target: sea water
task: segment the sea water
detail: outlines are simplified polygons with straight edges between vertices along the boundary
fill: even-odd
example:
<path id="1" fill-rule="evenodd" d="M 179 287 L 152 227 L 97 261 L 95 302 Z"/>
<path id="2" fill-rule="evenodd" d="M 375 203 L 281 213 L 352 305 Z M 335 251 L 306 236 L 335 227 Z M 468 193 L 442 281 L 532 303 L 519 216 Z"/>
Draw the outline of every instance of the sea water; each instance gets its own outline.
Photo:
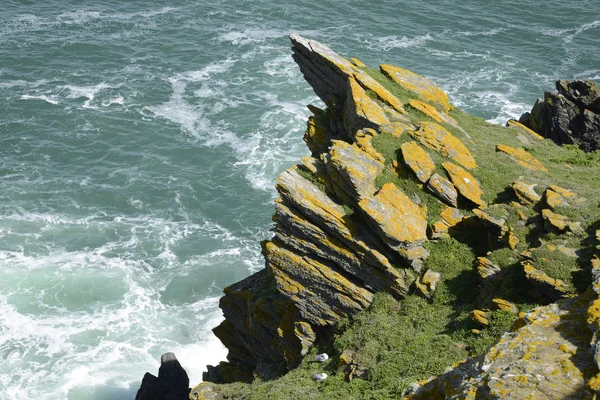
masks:
<path id="1" fill-rule="evenodd" d="M 271 236 L 275 178 L 309 152 L 301 140 L 310 103 L 321 105 L 290 57 L 288 35 L 293 32 L 324 42 L 343 55 L 358 57 L 372 67 L 384 62 L 402 66 L 435 80 L 450 96 L 454 104 L 499 125 L 522 114 L 558 79 L 600 79 L 600 3 L 596 0 L 541 1 L 301 1 L 102 1 L 48 0 L 43 2 L 3 0 L 0 9 L 0 399 L 132 399 L 146 370 L 156 373 L 161 353 L 174 351 L 196 385 L 206 365 L 223 361 L 227 352 L 210 331 L 223 319 L 217 304 L 223 288 L 264 267 L 258 242 Z"/>

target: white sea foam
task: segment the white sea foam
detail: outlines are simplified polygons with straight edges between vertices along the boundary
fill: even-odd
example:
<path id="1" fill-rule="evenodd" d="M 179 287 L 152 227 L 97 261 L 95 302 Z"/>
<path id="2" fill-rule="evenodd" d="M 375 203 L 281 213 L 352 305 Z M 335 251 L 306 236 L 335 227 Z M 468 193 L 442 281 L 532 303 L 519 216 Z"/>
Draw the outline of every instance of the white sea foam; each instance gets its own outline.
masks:
<path id="1" fill-rule="evenodd" d="M 110 399 L 131 399 L 145 371 L 156 373 L 160 353 L 174 351 L 188 372 L 192 382 L 197 383 L 206 364 L 217 364 L 225 355 L 225 349 L 209 331 L 223 319 L 217 307 L 219 290 L 188 295 L 174 303 L 160 301 L 161 297 L 175 277 L 196 273 L 203 268 L 223 268 L 225 258 L 234 266 L 249 261 L 256 265 L 261 255 L 255 240 L 239 238 L 213 221 L 207 220 L 196 223 L 147 217 L 128 217 L 108 218 L 97 216 L 74 218 L 68 215 L 52 214 L 18 213 L 2 219 L 0 235 L 5 244 L 17 240 L 23 243 L 18 249 L 0 252 L 0 356 L 5 362 L 0 365 L 0 381 L 7 399 L 39 398 L 46 399 L 87 397 L 94 393 L 110 393 Z M 55 243 L 42 240 L 45 231 L 60 238 L 64 229 L 86 232 L 90 235 L 115 233 L 117 240 L 105 242 L 96 247 L 68 251 Z M 195 240 L 194 235 L 200 235 L 219 243 L 219 248 L 204 254 L 199 254 L 184 262 L 175 257 L 172 248 L 182 241 Z M 29 244 L 38 241 L 45 243 L 46 251 L 35 253 L 26 250 Z M 149 244 L 152 250 L 144 250 Z"/>
<path id="2" fill-rule="evenodd" d="M 57 96 L 36 95 L 23 95 L 19 98 L 25 100 L 42 100 L 55 105 L 59 104 L 61 102 L 55 97 Z"/>
<path id="3" fill-rule="evenodd" d="M 216 39 L 221 42 L 228 42 L 235 45 L 243 45 L 259 43 L 275 38 L 283 37 L 289 35 L 289 32 L 275 29 L 263 29 L 252 27 L 251 27 L 240 30 L 234 29 L 221 34 Z"/>
<path id="4" fill-rule="evenodd" d="M 416 47 L 424 45 L 428 41 L 433 40 L 433 36 L 428 33 L 427 34 L 410 37 L 404 36 L 401 37 L 397 36 L 391 36 L 381 37 L 377 38 L 374 44 L 376 48 L 385 51 L 389 51 L 395 48 L 403 48 Z"/>

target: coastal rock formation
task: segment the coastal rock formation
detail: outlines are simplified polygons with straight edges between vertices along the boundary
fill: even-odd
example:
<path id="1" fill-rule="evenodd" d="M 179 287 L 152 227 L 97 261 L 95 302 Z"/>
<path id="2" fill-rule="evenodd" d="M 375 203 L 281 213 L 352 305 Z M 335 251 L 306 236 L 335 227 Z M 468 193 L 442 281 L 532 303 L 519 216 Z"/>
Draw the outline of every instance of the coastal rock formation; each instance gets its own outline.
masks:
<path id="1" fill-rule="evenodd" d="M 261 244 L 266 268 L 226 288 L 220 303 L 225 319 L 213 332 L 229 350 L 227 361 L 208 367 L 203 384 L 191 391 L 194 399 L 219 399 L 219 383 L 263 381 L 277 377 L 301 365 L 309 378 L 314 374 L 303 359 L 314 346 L 335 344 L 340 336 L 337 326 L 346 326 L 358 315 L 367 315 L 384 295 L 402 323 L 394 326 L 405 339 L 428 336 L 431 340 L 391 354 L 432 369 L 414 375 L 410 387 L 394 384 L 389 393 L 411 399 L 469 399 L 584 398 L 600 390 L 600 339 L 600 299 L 600 265 L 596 240 L 600 233 L 600 214 L 597 203 L 598 188 L 587 180 L 597 176 L 598 167 L 563 157 L 568 150 L 543 140 L 526 126 L 514 121 L 507 127 L 493 126 L 453 108 L 444 92 L 424 77 L 385 63 L 377 71 L 354 59 L 350 62 L 319 42 L 291 35 L 293 56 L 306 79 L 328 108 L 322 110 L 312 105 L 304 139 L 312 154 L 277 178 L 273 237 Z M 369 380 L 377 364 L 364 355 L 378 338 L 371 338 L 368 346 L 343 342 L 337 353 L 331 351 L 327 382 Z M 429 346 L 454 355 L 446 370 L 416 354 Z M 576 85 L 565 83 L 562 90 L 579 106 L 596 103 Z M 436 313 L 445 321 L 431 331 L 418 326 L 421 314 Z M 531 139 L 525 148 L 511 146 L 525 134 Z M 303 385 L 323 385 L 308 378 Z M 407 322 L 403 313 L 415 313 Z M 386 342 L 379 349 L 389 349 L 392 345 Z M 581 174 L 574 180 L 571 171 Z"/>
<path id="2" fill-rule="evenodd" d="M 538 99 L 531 111 L 522 115 L 519 121 L 527 127 L 544 137 L 549 138 L 559 144 L 575 144 L 585 151 L 592 151 L 600 149 L 600 89 L 593 81 L 571 80 L 560 80 L 556 82 L 557 92 L 545 92 L 544 99 Z"/>
<path id="3" fill-rule="evenodd" d="M 144 376 L 140 388 L 137 393 L 135 400 L 188 400 L 190 391 L 188 376 L 173 353 L 166 353 L 161 356 L 161 363 L 157 377 L 147 372 Z"/>

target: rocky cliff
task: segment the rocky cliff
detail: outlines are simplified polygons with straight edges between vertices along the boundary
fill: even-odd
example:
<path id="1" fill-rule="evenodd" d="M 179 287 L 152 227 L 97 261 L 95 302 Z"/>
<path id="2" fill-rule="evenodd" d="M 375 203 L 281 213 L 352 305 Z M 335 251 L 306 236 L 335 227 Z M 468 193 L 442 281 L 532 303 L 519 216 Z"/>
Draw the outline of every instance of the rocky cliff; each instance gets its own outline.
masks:
<path id="1" fill-rule="evenodd" d="M 226 320 L 213 330 L 229 350 L 227 361 L 208 369 L 204 381 L 222 383 L 271 379 L 300 365 L 299 371 L 314 369 L 303 360 L 314 346 L 328 346 L 334 353 L 328 368 L 334 380 L 360 386 L 364 396 L 370 381 L 382 389 L 376 371 L 383 364 L 397 365 L 394 380 L 415 383 L 389 389 L 384 396 L 418 398 L 585 398 L 599 388 L 596 377 L 600 355 L 596 334 L 600 329 L 600 300 L 596 299 L 600 276 L 596 249 L 600 215 L 597 179 L 600 168 L 594 157 L 563 149 L 514 120 L 509 127 L 494 126 L 452 107 L 446 94 L 430 80 L 394 65 L 382 64 L 374 71 L 356 59 L 349 61 L 318 42 L 292 34 L 292 52 L 301 72 L 327 107 L 322 109 L 312 106 L 304 139 L 312 154 L 277 179 L 273 239 L 262 243 L 265 269 L 227 288 L 220 304 Z M 192 398 L 220 398 L 220 394 L 225 386 L 204 384 L 192 391 Z M 429 345 L 441 351 L 437 364 L 421 357 Z M 328 391 L 309 380 L 303 382 L 302 393 Z M 375 364 L 367 362 L 373 343 L 379 343 Z M 368 322 L 382 328 L 373 339 Z M 401 357 L 414 356 L 414 364 L 397 361 Z M 421 325 L 417 322 L 429 313 L 436 316 Z M 428 343 L 412 344 L 417 338 L 427 338 Z M 330 392 L 348 389 L 331 384 Z"/>

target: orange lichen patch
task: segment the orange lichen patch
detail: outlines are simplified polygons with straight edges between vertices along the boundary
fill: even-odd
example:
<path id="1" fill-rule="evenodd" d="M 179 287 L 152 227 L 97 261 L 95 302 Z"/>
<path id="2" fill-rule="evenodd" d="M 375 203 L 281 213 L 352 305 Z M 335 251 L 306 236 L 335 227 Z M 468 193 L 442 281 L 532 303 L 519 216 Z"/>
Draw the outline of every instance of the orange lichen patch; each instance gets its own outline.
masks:
<path id="1" fill-rule="evenodd" d="M 596 392 L 600 392 L 600 373 L 590 379 L 587 383 L 587 387 L 591 390 Z"/>
<path id="2" fill-rule="evenodd" d="M 507 233 L 506 241 L 508 245 L 511 250 L 515 250 L 519 242 L 519 238 L 515 235 L 513 227 L 510 227 Z"/>
<path id="3" fill-rule="evenodd" d="M 410 131 L 409 133 L 424 146 L 438 152 L 443 156 L 451 159 L 468 169 L 472 169 L 478 167 L 475 160 L 468 149 L 461 141 L 440 125 L 432 122 L 419 122 L 417 131 Z"/>
<path id="4" fill-rule="evenodd" d="M 439 111 L 431 105 L 414 99 L 409 99 L 409 105 L 413 108 L 421 112 L 436 121 L 439 122 L 447 123 L 453 126 L 458 127 L 457 121 L 445 113 Z"/>
<path id="5" fill-rule="evenodd" d="M 415 282 L 415 286 L 422 296 L 428 297 L 428 298 L 432 296 L 436 288 L 438 282 L 440 281 L 441 277 L 440 273 L 429 270 L 428 269 L 421 278 Z"/>
<path id="6" fill-rule="evenodd" d="M 510 127 L 517 127 L 523 130 L 529 134 L 532 137 L 538 140 L 542 140 L 545 138 L 534 131 L 517 121 L 512 119 L 507 122 L 507 126 Z"/>
<path id="7" fill-rule="evenodd" d="M 351 57 L 350 60 L 355 66 L 363 68 L 366 67 L 366 64 L 365 64 L 357 58 Z"/>
<path id="8" fill-rule="evenodd" d="M 514 304 L 506 300 L 498 298 L 494 298 L 492 301 L 495 307 L 501 310 L 507 311 L 515 314 L 519 312 L 518 307 Z"/>
<path id="9" fill-rule="evenodd" d="M 452 110 L 447 94 L 436 85 L 432 81 L 410 71 L 388 64 L 381 64 L 380 67 L 381 72 L 408 91 L 414 92 L 427 102 L 432 102 L 441 105 L 445 112 Z"/>
<path id="10" fill-rule="evenodd" d="M 546 168 L 541 164 L 542 163 L 522 148 L 514 148 L 509 146 L 498 144 L 496 147 L 496 151 L 502 152 L 509 155 L 511 158 L 519 164 L 529 169 L 534 170 L 548 172 Z"/>
<path id="11" fill-rule="evenodd" d="M 461 213 L 459 209 L 452 207 L 446 207 L 441 213 L 440 211 L 440 215 L 444 222 L 450 227 L 451 227 L 459 223 L 464 219 L 464 215 Z"/>
<path id="12" fill-rule="evenodd" d="M 550 277 L 546 273 L 535 268 L 528 262 L 523 262 L 523 269 L 525 273 L 527 279 L 536 283 L 546 284 L 551 287 L 558 292 L 563 293 L 567 293 L 568 289 L 567 284 L 563 281 L 559 279 L 555 279 Z"/>
<path id="13" fill-rule="evenodd" d="M 574 192 L 556 185 L 549 185 L 548 188 L 553 191 L 561 195 L 562 197 L 567 198 L 572 198 L 577 197 L 577 194 Z"/>
<path id="14" fill-rule="evenodd" d="M 433 239 L 438 239 L 446 237 L 449 237 L 448 233 L 449 227 L 444 221 L 436 221 L 430 228 L 430 239 L 435 240 Z"/>
<path id="15" fill-rule="evenodd" d="M 546 189 L 544 196 L 545 203 L 552 209 L 554 209 L 560 206 L 567 206 L 569 205 L 566 201 L 563 196 L 562 196 L 558 193 L 550 189 Z"/>
<path id="16" fill-rule="evenodd" d="M 405 131 L 411 130 L 411 127 L 404 123 L 400 122 L 393 122 L 393 123 L 381 127 L 381 131 L 384 133 L 387 133 L 391 135 L 396 138 L 400 138 Z"/>
<path id="17" fill-rule="evenodd" d="M 479 183 L 472 175 L 462 168 L 449 162 L 446 162 L 442 164 L 444 168 L 448 173 L 452 182 L 459 192 L 463 196 L 474 203 L 481 206 L 485 206 L 486 204 L 481 198 L 483 191 Z"/>
<path id="18" fill-rule="evenodd" d="M 319 153 L 326 150 L 329 144 L 330 139 L 327 133 L 327 129 L 320 123 L 318 118 L 313 116 L 309 116 L 307 124 L 307 130 L 306 130 L 303 138 L 305 142 L 312 153 Z"/>
<path id="19" fill-rule="evenodd" d="M 435 168 L 435 164 L 429 155 L 415 142 L 413 141 L 401 144 L 401 150 L 404 161 L 409 168 L 414 172 L 418 180 L 424 183 L 430 178 Z"/>
<path id="20" fill-rule="evenodd" d="M 378 152 L 372 144 L 372 139 L 377 135 L 376 131 L 370 128 L 365 128 L 357 133 L 355 137 L 355 141 L 359 148 L 363 151 L 371 156 L 375 159 L 385 165 L 385 158 L 382 154 Z"/>
<path id="21" fill-rule="evenodd" d="M 541 197 L 535 192 L 534 187 L 538 184 L 528 184 L 521 181 L 517 181 L 510 185 L 513 190 L 520 201 L 524 204 L 534 204 L 541 200 Z"/>
<path id="22" fill-rule="evenodd" d="M 599 326 L 600 326 L 600 299 L 597 298 L 592 302 L 588 308 L 587 313 L 587 323 L 590 324 L 595 324 Z M 598 329 L 597 327 L 596 330 Z"/>
<path id="23" fill-rule="evenodd" d="M 347 104 L 351 102 L 353 106 L 350 112 L 357 116 L 374 124 L 379 126 L 391 123 L 390 122 L 383 110 L 374 100 L 370 98 L 362 87 L 358 84 L 354 78 L 350 77 L 349 80 L 350 89 L 349 94 L 349 100 Z M 349 117 L 346 114 L 346 119 Z"/>
<path id="24" fill-rule="evenodd" d="M 547 228 L 554 228 L 562 232 L 569 230 L 569 231 L 574 232 L 579 232 L 581 229 L 581 222 L 572 222 L 568 221 L 567 217 L 563 215 L 552 212 L 550 209 L 542 209 L 542 216 L 545 222 Z"/>
<path id="25" fill-rule="evenodd" d="M 406 114 L 406 112 L 401 101 L 398 99 L 386 89 L 378 82 L 367 74 L 363 72 L 355 72 L 353 76 L 356 80 L 363 88 L 373 91 L 381 101 L 389 105 L 397 112 L 401 114 Z"/>
<path id="26" fill-rule="evenodd" d="M 426 239 L 426 230 L 427 226 L 426 213 L 395 185 L 391 183 L 386 183 L 381 189 L 376 196 L 363 199 L 359 202 L 359 206 L 373 223 L 385 242 L 393 248 L 398 249 L 402 248 L 404 244 L 409 243 L 420 242 Z"/>
<path id="27" fill-rule="evenodd" d="M 487 327 L 489 325 L 489 321 L 487 315 L 488 314 L 481 310 L 474 310 L 469 313 L 469 315 L 472 319 L 483 327 Z"/>
<path id="28" fill-rule="evenodd" d="M 445 178 L 436 173 L 434 173 L 427 183 L 427 188 L 433 193 L 441 199 L 453 206 L 457 207 L 457 200 L 458 194 L 453 184 Z"/>

